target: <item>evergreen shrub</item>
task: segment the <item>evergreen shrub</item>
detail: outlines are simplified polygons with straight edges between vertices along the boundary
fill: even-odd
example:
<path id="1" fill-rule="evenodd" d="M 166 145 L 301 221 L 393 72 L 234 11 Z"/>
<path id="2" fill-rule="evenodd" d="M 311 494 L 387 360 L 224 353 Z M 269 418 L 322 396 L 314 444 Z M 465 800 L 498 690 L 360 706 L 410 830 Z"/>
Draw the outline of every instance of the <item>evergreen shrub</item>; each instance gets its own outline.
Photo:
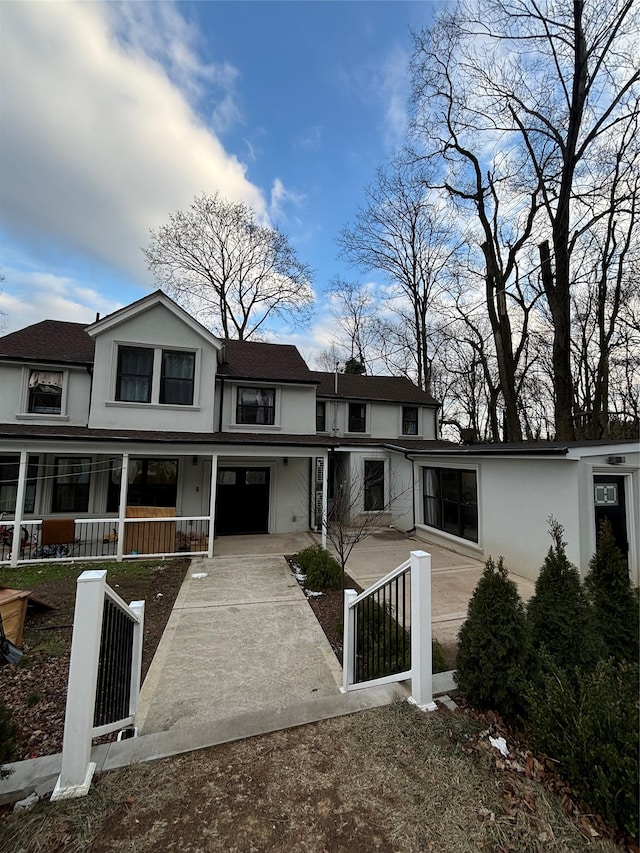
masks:
<path id="1" fill-rule="evenodd" d="M 302 550 L 293 558 L 306 575 L 306 588 L 315 591 L 323 591 L 327 589 L 339 589 L 342 584 L 342 570 L 340 564 L 324 549 L 319 545 L 314 545 Z"/>
<path id="2" fill-rule="evenodd" d="M 618 661 L 638 662 L 640 650 L 639 633 L 640 619 L 638 591 L 633 589 L 626 562 L 622 553 L 615 541 L 610 522 L 605 519 L 600 528 L 600 534 L 596 552 L 591 559 L 589 571 L 585 579 L 585 588 L 593 606 L 595 627 L 606 648 L 606 653 Z"/>
<path id="3" fill-rule="evenodd" d="M 533 648 L 537 651 L 543 649 L 551 659 L 568 672 L 578 669 L 591 669 L 604 653 L 604 648 L 597 635 L 592 609 L 581 581 L 579 570 L 567 559 L 563 537 L 563 526 L 556 520 L 550 517 L 549 522 L 553 545 L 549 550 L 535 584 L 535 591 L 527 606 L 527 619 Z"/>
<path id="4" fill-rule="evenodd" d="M 638 834 L 639 788 L 638 752 L 639 748 L 640 705 L 638 697 L 639 673 L 637 664 L 618 663 L 612 659 L 601 660 L 591 672 L 576 670 L 573 678 L 548 655 L 541 680 L 530 691 L 529 719 L 534 747 L 559 762 L 558 770 L 590 807 L 599 813 L 608 824 L 637 838 Z"/>
<path id="5" fill-rule="evenodd" d="M 456 679 L 459 687 L 477 708 L 497 710 L 505 719 L 516 720 L 525 713 L 525 689 L 531 658 L 524 606 L 514 582 L 509 577 L 501 556 L 496 565 L 490 556 L 469 603 L 467 618 L 458 634 L 459 646 L 456 661 Z"/>

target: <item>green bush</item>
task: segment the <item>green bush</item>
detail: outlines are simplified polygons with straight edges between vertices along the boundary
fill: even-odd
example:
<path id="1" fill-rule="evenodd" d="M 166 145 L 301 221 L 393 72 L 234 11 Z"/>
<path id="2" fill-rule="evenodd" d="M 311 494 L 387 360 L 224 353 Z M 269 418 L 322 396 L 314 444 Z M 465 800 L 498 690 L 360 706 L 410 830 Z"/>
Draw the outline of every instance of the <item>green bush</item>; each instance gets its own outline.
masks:
<path id="1" fill-rule="evenodd" d="M 610 522 L 606 519 L 601 526 L 597 549 L 590 562 L 590 568 L 585 580 L 585 588 L 593 606 L 595 627 L 606 648 L 606 654 L 619 661 L 638 662 L 640 649 L 639 636 L 639 602 L 637 591 L 633 589 L 625 559 L 614 539 Z"/>
<path id="2" fill-rule="evenodd" d="M 524 607 L 515 583 L 510 579 L 501 557 L 496 565 L 490 557 L 469 603 L 467 618 L 459 633 L 459 646 L 456 661 L 456 679 L 459 687 L 473 704 L 480 709 L 496 709 L 507 719 L 516 720 L 525 713 L 525 688 L 528 673 L 532 664 Z"/>
<path id="3" fill-rule="evenodd" d="M 611 659 L 599 662 L 593 672 L 574 671 L 574 679 L 547 654 L 542 681 L 531 689 L 529 696 L 530 711 L 529 716 L 534 747 L 558 761 L 558 771 L 574 788 L 591 808 L 600 813 L 607 823 L 636 837 L 638 833 L 639 785 L 638 759 L 640 718 L 638 697 L 639 673 L 637 664 L 618 663 Z"/>
<path id="4" fill-rule="evenodd" d="M 0 700 L 0 780 L 9 774 L 2 766 L 5 761 L 10 761 L 15 753 L 15 736 L 17 728 L 15 723 L 12 721 L 10 709 Z"/>
<path id="5" fill-rule="evenodd" d="M 578 570 L 567 558 L 563 538 L 563 527 L 554 519 L 550 519 L 550 532 L 553 541 L 535 584 L 535 592 L 527 607 L 527 620 L 534 651 L 542 649 L 561 667 L 571 673 L 575 669 L 592 669 L 600 658 L 604 656 L 604 648 L 596 633 L 593 611 L 581 582 Z"/>
<path id="6" fill-rule="evenodd" d="M 306 588 L 315 591 L 323 591 L 327 589 L 339 589 L 342 584 L 342 572 L 340 564 L 324 549 L 319 545 L 315 545 L 302 550 L 293 558 L 306 575 Z"/>

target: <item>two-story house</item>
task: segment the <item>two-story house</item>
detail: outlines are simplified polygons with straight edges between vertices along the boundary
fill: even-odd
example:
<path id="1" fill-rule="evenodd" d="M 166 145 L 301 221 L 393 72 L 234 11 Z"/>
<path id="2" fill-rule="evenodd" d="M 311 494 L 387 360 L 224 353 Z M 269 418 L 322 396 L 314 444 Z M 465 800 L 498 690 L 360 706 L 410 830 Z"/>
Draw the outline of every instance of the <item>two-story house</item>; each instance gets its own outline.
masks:
<path id="1" fill-rule="evenodd" d="M 312 372 L 293 345 L 221 340 L 203 327 L 160 290 L 89 325 L 48 320 L 0 337 L 0 533 L 0 561 L 60 555 L 56 542 L 71 541 L 78 557 L 184 552 L 212 554 L 216 535 L 318 531 L 347 486 L 353 491 L 348 510 L 476 557 L 504 555 L 512 571 L 535 578 L 549 545 L 547 518 L 552 515 L 564 525 L 568 557 L 585 572 L 596 543 L 598 523 L 607 516 L 637 584 L 640 543 L 640 454 L 637 441 L 460 446 L 439 439 L 437 424 L 438 403 L 405 378 Z M 13 542 L 12 529 L 21 529 L 20 543 Z"/>
<path id="2" fill-rule="evenodd" d="M 134 507 L 146 508 L 142 515 L 184 519 L 198 531 L 196 551 L 213 551 L 213 535 L 321 530 L 322 515 L 330 506 L 337 478 L 356 477 L 363 484 L 358 512 L 379 514 L 404 498 L 403 520 L 411 527 L 411 464 L 391 444 L 406 442 L 403 450 L 421 448 L 435 441 L 437 402 L 407 380 L 399 378 L 337 375 L 311 372 L 294 346 L 218 339 L 160 291 L 91 324 L 45 321 L 0 338 L 0 511 L 28 528 L 32 520 L 72 518 L 77 522 L 100 519 L 99 535 L 115 540 L 118 520 L 136 515 Z M 178 522 L 184 543 L 188 529 Z"/>

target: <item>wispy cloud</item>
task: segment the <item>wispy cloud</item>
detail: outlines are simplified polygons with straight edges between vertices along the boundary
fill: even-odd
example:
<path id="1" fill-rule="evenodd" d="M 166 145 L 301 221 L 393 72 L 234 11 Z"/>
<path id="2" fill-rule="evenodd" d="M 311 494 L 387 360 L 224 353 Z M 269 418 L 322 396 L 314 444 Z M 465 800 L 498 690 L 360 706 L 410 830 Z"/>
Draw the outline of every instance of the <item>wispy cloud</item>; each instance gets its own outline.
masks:
<path id="1" fill-rule="evenodd" d="M 319 125 L 315 125 L 302 131 L 294 142 L 294 149 L 313 150 L 317 150 L 322 147 L 323 137 L 323 128 Z"/>
<path id="2" fill-rule="evenodd" d="M 10 3 L 4 5 L 0 67 L 3 79 L 3 142 L 0 152 L 0 216 L 8 235 L 22 246 L 49 244 L 60 254 L 78 255 L 122 271 L 139 282 L 149 282 L 140 248 L 147 243 L 149 229 L 166 221 L 169 212 L 187 207 L 199 190 L 216 191 L 231 199 L 245 201 L 264 216 L 268 208 L 260 190 L 247 179 L 245 166 L 225 149 L 197 107 L 205 83 L 216 82 L 220 97 L 214 105 L 212 122 L 223 125 L 238 119 L 233 94 L 236 72 L 230 65 L 203 63 L 197 53 L 197 33 L 172 3 Z"/>
<path id="3" fill-rule="evenodd" d="M 278 219 L 288 219 L 285 209 L 285 205 L 290 205 L 299 206 L 304 202 L 305 196 L 288 189 L 284 185 L 280 178 L 276 178 L 273 183 L 271 191 L 269 209 L 270 218 L 276 223 Z"/>

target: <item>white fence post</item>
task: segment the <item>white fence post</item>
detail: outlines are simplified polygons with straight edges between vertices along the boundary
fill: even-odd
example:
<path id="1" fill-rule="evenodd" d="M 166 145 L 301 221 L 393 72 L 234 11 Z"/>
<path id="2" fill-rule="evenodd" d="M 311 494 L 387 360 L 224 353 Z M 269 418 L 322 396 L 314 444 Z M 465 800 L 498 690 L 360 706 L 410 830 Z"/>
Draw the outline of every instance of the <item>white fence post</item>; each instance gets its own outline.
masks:
<path id="1" fill-rule="evenodd" d="M 343 683 L 342 692 L 346 693 L 354 680 L 354 676 L 355 626 L 355 609 L 350 606 L 351 602 L 357 597 L 357 592 L 352 589 L 346 589 L 344 593 L 343 638 Z"/>
<path id="2" fill-rule="evenodd" d="M 125 537 L 127 494 L 128 496 L 128 472 L 129 454 L 126 452 L 122 454 L 122 461 L 118 516 L 118 531 L 116 559 L 119 563 L 123 560 Z"/>
<path id="3" fill-rule="evenodd" d="M 433 700 L 432 645 L 431 600 L 431 554 L 421 550 L 410 552 L 411 566 L 411 670 L 412 692 L 410 700 L 424 710 L 435 710 L 437 706 Z"/>
<path id="4" fill-rule="evenodd" d="M 12 568 L 17 567 L 22 544 L 22 523 L 26 490 L 26 484 L 28 469 L 28 455 L 26 450 L 21 450 L 20 455 L 18 481 L 17 488 L 12 541 L 12 546 L 10 558 L 10 564 Z"/>
<path id="5" fill-rule="evenodd" d="M 93 570 L 84 572 L 78 577 L 64 731 L 61 772 L 52 795 L 51 800 L 85 796 L 88 792 L 96 765 L 90 761 L 93 723 L 107 570 Z"/>
<path id="6" fill-rule="evenodd" d="M 130 602 L 129 607 L 138 617 L 139 621 L 134 623 L 131 676 L 130 697 L 129 713 L 135 715 L 137 712 L 139 698 L 141 678 L 143 639 L 144 622 L 145 600 L 139 600 Z"/>

